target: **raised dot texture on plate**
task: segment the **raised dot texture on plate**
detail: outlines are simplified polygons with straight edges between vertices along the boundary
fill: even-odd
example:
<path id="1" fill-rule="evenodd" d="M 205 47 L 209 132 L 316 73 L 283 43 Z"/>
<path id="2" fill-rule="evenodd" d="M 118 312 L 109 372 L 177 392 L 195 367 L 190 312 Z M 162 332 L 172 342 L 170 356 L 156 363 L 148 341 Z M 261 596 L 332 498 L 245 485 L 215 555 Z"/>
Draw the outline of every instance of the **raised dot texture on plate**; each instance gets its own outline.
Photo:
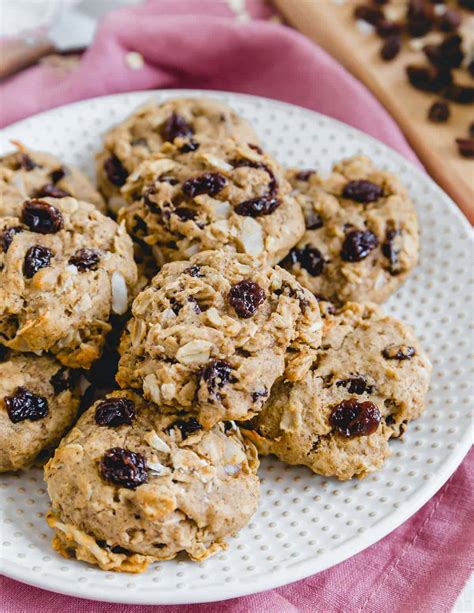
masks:
<path id="1" fill-rule="evenodd" d="M 12 577 L 44 588 L 87 598 L 134 604 L 173 604 L 220 600 L 267 589 L 308 576 L 344 560 L 389 533 L 425 503 L 450 476 L 470 446 L 470 429 L 465 426 L 470 414 L 472 367 L 466 335 L 469 319 L 464 312 L 473 285 L 469 263 L 470 227 L 448 197 L 425 175 L 382 144 L 341 123 L 303 109 L 256 97 L 210 92 L 215 97 L 234 106 L 253 124 L 265 147 L 276 154 L 281 163 L 328 170 L 334 161 L 361 151 L 401 177 L 416 204 L 421 226 L 421 258 L 413 277 L 386 303 L 386 310 L 413 325 L 434 362 L 432 391 L 426 414 L 408 429 L 403 441 L 392 442 L 392 455 L 381 472 L 360 482 L 340 482 L 315 476 L 305 468 L 287 467 L 272 458 L 264 459 L 259 474 L 265 480 L 258 512 L 236 538 L 231 537 L 225 559 L 218 555 L 199 564 L 183 559 L 159 563 L 159 578 L 154 564 L 145 575 L 110 574 L 80 562 L 62 558 L 50 548 L 51 535 L 44 518 L 48 503 L 40 470 L 0 475 L 2 490 L 0 498 L 0 522 L 6 549 L 3 572 Z M 207 95 L 203 92 L 174 90 L 170 91 L 130 93 L 85 101 L 36 116 L 4 129 L 0 137 L 0 153 L 11 149 L 10 138 L 19 140 L 29 147 L 46 150 L 92 174 L 94 152 L 100 148 L 100 135 L 152 95 L 161 100 L 178 95 Z"/>

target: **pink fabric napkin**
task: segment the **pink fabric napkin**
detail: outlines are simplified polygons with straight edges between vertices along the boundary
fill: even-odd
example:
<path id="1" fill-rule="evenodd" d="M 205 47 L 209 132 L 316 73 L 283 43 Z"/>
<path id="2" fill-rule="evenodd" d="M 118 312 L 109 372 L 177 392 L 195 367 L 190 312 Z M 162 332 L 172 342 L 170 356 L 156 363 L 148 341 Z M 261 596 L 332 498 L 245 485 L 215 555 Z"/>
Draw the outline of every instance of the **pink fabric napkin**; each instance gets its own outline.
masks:
<path id="1" fill-rule="evenodd" d="M 153 88 L 192 88 L 229 90 L 266 96 L 305 106 L 344 121 L 380 139 L 416 163 L 416 159 L 393 120 L 365 88 L 322 50 L 291 29 L 266 21 L 271 12 L 261 0 L 247 0 L 247 9 L 253 21 L 237 21 L 232 10 L 221 0 L 155 0 L 143 5 L 125 8 L 108 15 L 102 22 L 94 43 L 73 71 L 63 75 L 47 65 L 33 67 L 0 84 L 0 125 L 4 125 L 43 110 L 85 98 L 119 92 Z M 472 451 L 451 479 L 423 508 L 401 527 L 372 547 L 333 568 L 291 585 L 260 594 L 216 604 L 179 607 L 133 607 L 92 602 L 50 593 L 2 578 L 3 613 L 51 613 L 69 611 L 77 613 L 136 613 L 144 611 L 191 612 L 227 611 L 231 613 L 256 612 L 362 612 L 393 613 L 410 611 L 435 613 L 449 611 L 473 568 L 473 481 L 474 455 Z M 140 52 L 144 59 L 143 67 L 133 71 L 125 60 L 130 51 Z"/>

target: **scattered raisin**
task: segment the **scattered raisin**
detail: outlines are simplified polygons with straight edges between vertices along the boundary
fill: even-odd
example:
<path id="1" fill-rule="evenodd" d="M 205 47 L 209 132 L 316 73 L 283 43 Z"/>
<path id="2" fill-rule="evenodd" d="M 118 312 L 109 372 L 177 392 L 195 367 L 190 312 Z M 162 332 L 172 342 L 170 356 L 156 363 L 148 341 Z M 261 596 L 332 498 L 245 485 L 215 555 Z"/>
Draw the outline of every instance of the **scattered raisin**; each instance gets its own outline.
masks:
<path id="1" fill-rule="evenodd" d="M 202 429 L 202 425 L 193 417 L 186 420 L 179 419 L 173 422 L 167 429 L 167 432 L 173 428 L 177 428 L 180 430 L 183 440 L 195 432 Z"/>
<path id="2" fill-rule="evenodd" d="M 409 35 L 415 38 L 421 37 L 428 33 L 432 28 L 434 24 L 434 13 L 430 7 L 422 0 L 410 0 L 408 4 L 407 17 L 407 28 Z"/>
<path id="3" fill-rule="evenodd" d="M 474 139 L 474 121 L 469 125 L 468 132 L 470 137 Z"/>
<path id="4" fill-rule="evenodd" d="M 37 198 L 47 197 L 56 198 L 62 198 L 67 197 L 71 195 L 68 191 L 60 189 L 52 183 L 47 183 L 37 190 L 35 191 L 34 196 Z"/>
<path id="5" fill-rule="evenodd" d="M 382 354 L 385 359 L 406 360 L 411 359 L 415 355 L 416 351 L 414 347 L 406 345 L 390 345 L 383 349 Z"/>
<path id="6" fill-rule="evenodd" d="M 277 209 L 280 204 L 279 200 L 274 198 L 270 198 L 267 196 L 263 196 L 263 197 L 251 199 L 240 203 L 235 207 L 235 212 L 240 215 L 254 218 L 271 214 Z"/>
<path id="7" fill-rule="evenodd" d="M 226 360 L 211 360 L 200 373 L 199 377 L 205 381 L 210 395 L 214 397 L 218 397 L 218 392 L 216 391 L 228 383 L 231 379 L 232 366 Z"/>
<path id="8" fill-rule="evenodd" d="M 25 256 L 23 271 L 26 278 L 30 279 L 41 269 L 49 266 L 51 259 L 54 255 L 52 251 L 46 247 L 38 245 L 36 245 L 29 248 Z"/>
<path id="9" fill-rule="evenodd" d="M 180 147 L 179 150 L 182 153 L 194 152 L 195 151 L 200 147 L 199 143 L 192 139 L 191 140 Z"/>
<path id="10" fill-rule="evenodd" d="M 4 400 L 10 420 L 14 423 L 26 420 L 35 421 L 42 419 L 48 414 L 48 403 L 45 397 L 34 394 L 24 387 L 18 387 L 12 396 L 5 396 Z"/>
<path id="11" fill-rule="evenodd" d="M 189 179 L 183 183 L 182 190 L 185 195 L 190 199 L 202 194 L 206 194 L 213 196 L 219 193 L 224 187 L 226 183 L 226 180 L 224 176 L 218 173 L 206 173 Z"/>
<path id="12" fill-rule="evenodd" d="M 297 180 L 306 182 L 309 181 L 310 177 L 314 175 L 315 174 L 315 170 L 301 170 L 294 176 Z"/>
<path id="13" fill-rule="evenodd" d="M 17 234 L 23 231 L 23 228 L 20 226 L 12 226 L 14 227 L 9 227 L 4 230 L 0 233 L 0 247 L 5 254 L 7 252 L 16 234 Z"/>
<path id="14" fill-rule="evenodd" d="M 148 469 L 145 458 L 141 454 L 125 449 L 119 447 L 115 447 L 107 450 L 99 464 L 99 468 L 101 475 L 104 479 L 117 485 L 129 489 L 134 489 L 140 485 L 148 481 Z"/>
<path id="15" fill-rule="evenodd" d="M 38 200 L 28 200 L 23 203 L 21 218 L 22 222 L 26 224 L 31 231 L 43 234 L 48 234 L 55 233 L 63 228 L 63 218 L 61 212 L 55 207 L 44 201 Z"/>
<path id="16" fill-rule="evenodd" d="M 474 138 L 457 138 L 456 141 L 460 155 L 467 158 L 472 159 L 474 158 Z"/>
<path id="17" fill-rule="evenodd" d="M 201 277 L 205 276 L 201 273 L 201 268 L 197 265 L 192 265 L 184 270 L 183 273 L 188 275 L 192 277 Z"/>
<path id="18" fill-rule="evenodd" d="M 257 152 L 261 155 L 265 154 L 264 153 L 262 149 L 259 145 L 252 143 L 248 143 L 249 148 Z"/>
<path id="19" fill-rule="evenodd" d="M 97 270 L 100 259 L 100 254 L 96 249 L 85 248 L 77 250 L 69 259 L 69 264 L 76 266 L 80 272 L 84 272 L 90 270 Z"/>
<path id="20" fill-rule="evenodd" d="M 348 198 L 360 203 L 369 203 L 375 201 L 383 196 L 383 188 L 373 182 L 366 180 L 352 180 L 347 183 L 344 188 L 342 194 L 344 198 Z"/>
<path id="21" fill-rule="evenodd" d="M 71 388 L 72 382 L 71 371 L 63 366 L 50 378 L 50 382 L 56 394 L 59 394 L 64 391 Z"/>
<path id="22" fill-rule="evenodd" d="M 270 199 L 275 197 L 278 191 L 278 184 L 275 176 L 271 168 L 266 164 L 262 162 L 258 162 L 246 159 L 241 159 L 235 160 L 232 163 L 235 168 L 242 167 L 247 167 L 264 170 L 268 174 L 270 178 L 268 185 L 268 190 L 266 196 Z"/>
<path id="23" fill-rule="evenodd" d="M 316 277 L 322 274 L 326 263 L 324 257 L 318 248 L 307 245 L 303 248 L 293 248 L 285 260 L 292 264 L 299 263 L 303 269 L 307 271 L 311 276 Z"/>
<path id="24" fill-rule="evenodd" d="M 449 118 L 450 114 L 450 110 L 448 104 L 443 101 L 435 101 L 429 109 L 428 114 L 428 119 L 432 122 L 437 123 L 441 123 L 446 122 Z"/>
<path id="25" fill-rule="evenodd" d="M 252 400 L 254 403 L 259 401 L 262 399 L 267 398 L 269 393 L 267 388 L 265 386 L 263 390 L 258 390 L 252 393 Z"/>
<path id="26" fill-rule="evenodd" d="M 382 20 L 377 23 L 376 30 L 378 35 L 382 38 L 387 38 L 395 36 L 399 36 L 402 34 L 403 28 L 402 24 L 395 22 L 387 20 Z"/>
<path id="27" fill-rule="evenodd" d="M 265 300 L 265 292 L 258 284 L 250 280 L 242 280 L 231 287 L 229 294 L 229 302 L 236 312 L 238 316 L 245 319 L 250 318 L 255 314 L 258 308 Z"/>
<path id="28" fill-rule="evenodd" d="M 117 156 L 113 154 L 106 159 L 103 166 L 108 179 L 112 184 L 118 187 L 122 187 L 125 183 L 128 177 L 128 172 L 120 160 Z"/>
<path id="29" fill-rule="evenodd" d="M 358 436 L 366 436 L 374 433 L 377 429 L 381 421 L 381 414 L 378 408 L 373 402 L 369 401 L 360 402 L 354 398 L 350 398 L 341 402 L 333 408 L 330 417 L 330 422 L 333 428 L 342 435 L 348 438 Z"/>
<path id="30" fill-rule="evenodd" d="M 354 18 L 362 20 L 367 22 L 372 25 L 376 26 L 378 22 L 384 19 L 384 14 L 382 10 L 377 7 L 363 4 L 365 5 L 358 5 L 354 10 Z"/>
<path id="31" fill-rule="evenodd" d="M 193 220 L 197 217 L 197 212 L 194 210 L 188 207 L 180 206 L 182 207 L 177 207 L 174 211 L 175 214 L 183 221 Z"/>
<path id="32" fill-rule="evenodd" d="M 398 55 L 401 50 L 402 46 L 401 38 L 396 35 L 387 37 L 381 48 L 380 52 L 381 58 L 385 61 L 390 61 L 394 59 Z"/>
<path id="33" fill-rule="evenodd" d="M 442 96 L 446 99 L 454 102 L 460 104 L 474 104 L 474 87 L 470 86 L 463 86 L 454 84 L 450 84 L 442 92 Z"/>
<path id="34" fill-rule="evenodd" d="M 461 24 L 462 18 L 461 14 L 457 11 L 448 7 L 445 12 L 440 16 L 439 21 L 439 29 L 444 32 L 451 32 L 457 30 Z"/>
<path id="35" fill-rule="evenodd" d="M 467 66 L 467 69 L 471 77 L 474 78 L 474 59 L 472 60 L 471 60 Z"/>
<path id="36" fill-rule="evenodd" d="M 462 48 L 462 38 L 457 34 L 449 35 L 439 44 L 428 44 L 423 47 L 423 50 L 426 56 L 431 63 L 441 69 L 448 70 L 451 68 L 458 68 L 461 64 L 464 58 L 464 52 Z"/>
<path id="37" fill-rule="evenodd" d="M 238 427 L 234 421 L 225 421 L 224 423 L 223 421 L 224 431 L 226 434 L 231 433 L 229 434 L 235 433 L 238 431 Z"/>
<path id="38" fill-rule="evenodd" d="M 306 229 L 313 230 L 321 228 L 324 224 L 322 219 L 318 213 L 312 209 L 308 211 L 304 211 L 305 223 Z"/>
<path id="39" fill-rule="evenodd" d="M 31 171 L 35 168 L 40 167 L 37 163 L 33 161 L 31 157 L 25 153 L 21 153 L 19 156 L 19 167 L 27 171 Z"/>
<path id="40" fill-rule="evenodd" d="M 348 262 L 357 262 L 366 258 L 378 245 L 378 239 L 372 232 L 355 230 L 348 233 L 343 243 L 341 251 L 341 259 Z"/>
<path id="41" fill-rule="evenodd" d="M 67 168 L 63 166 L 62 166 L 52 171 L 51 170 L 50 177 L 53 183 L 57 183 L 58 182 L 65 177 L 68 172 Z"/>
<path id="42" fill-rule="evenodd" d="M 337 387 L 345 387 L 349 393 L 354 394 L 361 394 L 365 393 L 370 394 L 373 392 L 373 386 L 368 384 L 366 379 L 362 376 L 353 377 L 337 381 L 336 384 Z"/>
<path id="43" fill-rule="evenodd" d="M 187 137 L 192 136 L 193 132 L 191 127 L 182 116 L 178 114 L 173 112 L 167 119 L 164 123 L 161 130 L 162 136 L 165 141 L 173 142 L 175 138 L 180 137 Z"/>
<path id="44" fill-rule="evenodd" d="M 112 398 L 107 398 L 98 404 L 95 411 L 95 420 L 97 424 L 101 426 L 116 427 L 123 425 L 130 425 L 135 415 L 135 406 L 132 400 L 124 397 L 110 397 Z"/>
<path id="45" fill-rule="evenodd" d="M 452 76 L 449 70 L 442 69 L 436 66 L 408 65 L 406 68 L 407 76 L 410 83 L 413 87 L 422 91 L 437 92 L 449 85 L 452 81 Z"/>

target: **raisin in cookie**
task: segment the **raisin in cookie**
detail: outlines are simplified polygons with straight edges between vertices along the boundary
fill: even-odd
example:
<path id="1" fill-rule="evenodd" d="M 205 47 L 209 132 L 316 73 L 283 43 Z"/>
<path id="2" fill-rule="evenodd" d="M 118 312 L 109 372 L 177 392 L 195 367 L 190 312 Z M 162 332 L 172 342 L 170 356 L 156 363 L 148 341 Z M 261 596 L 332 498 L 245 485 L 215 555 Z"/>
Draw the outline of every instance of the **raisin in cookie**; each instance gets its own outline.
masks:
<path id="1" fill-rule="evenodd" d="M 338 313 L 324 316 L 323 340 L 315 362 L 305 379 L 296 383 L 280 380 L 273 388 L 268 402 L 252 424 L 255 430 L 246 432 L 262 453 L 273 453 L 288 463 L 306 465 L 317 473 L 328 476 L 335 476 L 342 480 L 356 476 L 360 478 L 380 468 L 389 454 L 388 439 L 402 435 L 408 422 L 420 416 L 424 409 L 431 371 L 431 365 L 410 328 L 394 318 L 384 315 L 379 306 L 347 303 Z"/>
<path id="2" fill-rule="evenodd" d="M 266 254 L 270 264 L 276 263 L 285 256 L 304 234 L 304 220 L 299 205 L 290 194 L 291 189 L 280 166 L 259 148 L 228 140 L 218 145 L 202 143 L 194 152 L 183 154 L 176 145 L 165 145 L 159 155 L 142 164 L 129 178 L 122 191 L 128 203 L 119 213 L 119 219 L 125 220 L 128 231 L 135 238 L 151 247 L 159 264 L 188 258 L 197 252 L 212 249 L 223 249 L 255 256 Z"/>
<path id="3" fill-rule="evenodd" d="M 48 356 L 40 357 L 33 354 L 20 354 L 7 351 L 0 362 L 0 472 L 27 468 L 41 455 L 52 449 L 75 419 L 79 404 L 79 397 L 73 382 L 72 373 L 53 358 Z"/>
<path id="4" fill-rule="evenodd" d="M 101 212 L 105 212 L 105 203 L 89 178 L 75 167 L 62 164 L 60 160 L 48 153 L 30 150 L 18 143 L 18 151 L 0 157 L 0 217 L 13 216 L 20 216 L 22 202 L 27 198 L 44 197 L 59 198 L 70 196 L 94 204 Z"/>
<path id="5" fill-rule="evenodd" d="M 137 279 L 137 270 L 133 258 L 132 242 L 123 227 L 100 213 L 93 205 L 70 198 L 57 199 L 45 198 L 24 201 L 19 217 L 0 218 L 0 343 L 16 351 L 51 352 L 66 366 L 87 368 L 99 357 L 105 337 L 110 328 L 109 319 L 113 313 L 124 314 L 129 306 L 129 297 Z"/>
<path id="6" fill-rule="evenodd" d="M 294 188 L 294 194 L 301 206 L 306 220 L 306 233 L 282 264 L 297 277 L 300 283 L 315 293 L 339 304 L 349 301 L 372 301 L 380 303 L 387 299 L 403 282 L 417 263 L 418 255 L 418 225 L 415 209 L 405 189 L 396 177 L 387 172 L 377 170 L 368 158 L 359 156 L 341 162 L 335 165 L 329 179 L 323 179 L 314 172 L 290 170 L 287 176 Z"/>
<path id="7" fill-rule="evenodd" d="M 125 182 L 129 174 L 143 161 L 159 150 L 164 142 L 176 142 L 183 152 L 192 152 L 196 146 L 195 138 L 206 138 L 217 142 L 227 138 L 233 138 L 240 141 L 258 143 L 258 139 L 248 122 L 239 116 L 228 106 L 218 101 L 206 98 L 178 98 L 159 103 L 154 100 L 147 102 L 124 121 L 111 129 L 105 136 L 103 150 L 97 156 L 97 177 L 99 189 L 109 201 L 110 208 L 116 213 L 121 204 L 120 188 Z"/>
<path id="8" fill-rule="evenodd" d="M 246 419 L 260 410 L 274 382 L 284 371 L 287 351 L 287 369 L 296 380 L 307 368 L 320 341 L 322 324 L 316 299 L 299 285 L 291 275 L 278 267 L 274 269 L 253 257 L 210 251 L 196 255 L 189 261 L 168 263 L 133 302 L 132 315 L 120 345 L 121 356 L 117 378 L 120 386 L 142 389 L 145 397 L 164 407 L 178 408 L 194 414 L 206 428 L 223 419 Z"/>
<path id="9" fill-rule="evenodd" d="M 155 407 L 128 390 L 111 394 L 88 410 L 64 439 L 45 469 L 45 477 L 53 508 L 47 520 L 56 531 L 53 547 L 67 557 L 71 555 L 107 570 L 142 572 L 151 561 L 173 559 L 179 552 L 184 551 L 194 560 L 200 561 L 226 547 L 224 539 L 240 530 L 246 524 L 257 508 L 260 484 L 256 475 L 258 461 L 255 447 L 244 440 L 232 422 L 218 424 L 211 430 L 203 430 L 195 420 L 177 415 L 164 415 Z"/>

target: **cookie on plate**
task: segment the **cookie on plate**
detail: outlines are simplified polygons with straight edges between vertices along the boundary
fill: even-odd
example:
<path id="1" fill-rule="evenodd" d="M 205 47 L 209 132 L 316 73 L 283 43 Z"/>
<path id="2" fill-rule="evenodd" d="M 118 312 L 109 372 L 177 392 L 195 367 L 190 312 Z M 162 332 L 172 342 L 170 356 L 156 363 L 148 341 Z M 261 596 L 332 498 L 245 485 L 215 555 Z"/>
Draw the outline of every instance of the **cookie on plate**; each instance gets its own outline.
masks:
<path id="1" fill-rule="evenodd" d="M 306 222 L 306 233 L 282 264 L 286 268 L 295 275 L 299 282 L 313 292 L 339 304 L 349 301 L 382 303 L 403 283 L 418 261 L 418 224 L 415 209 L 406 191 L 396 176 L 384 171 L 377 170 L 369 159 L 363 156 L 357 156 L 337 163 L 328 179 L 324 179 L 314 172 L 291 170 L 286 174 L 294 189 L 294 194 L 304 213 Z"/>
<path id="2" fill-rule="evenodd" d="M 121 192 L 129 203 L 119 211 L 119 220 L 125 220 L 128 231 L 136 239 L 151 247 L 158 263 L 187 259 L 199 251 L 219 249 L 256 256 L 266 254 L 270 264 L 274 264 L 284 257 L 304 233 L 304 220 L 299 205 L 290 194 L 291 188 L 280 165 L 255 146 L 228 140 L 219 144 L 199 143 L 195 151 L 183 153 L 178 145 L 165 145 L 160 154 L 141 164 L 128 179 Z"/>
<path id="3" fill-rule="evenodd" d="M 20 215 L 22 202 L 28 198 L 39 198 L 46 197 L 59 198 L 70 196 L 82 201 L 91 202 L 100 212 L 105 212 L 105 202 L 88 177 L 75 167 L 63 164 L 60 160 L 51 154 L 28 149 L 19 143 L 15 143 L 19 147 L 16 151 L 0 157 L 0 217 L 15 216 Z"/>
<path id="4" fill-rule="evenodd" d="M 132 305 L 132 317 L 121 340 L 119 370 L 116 378 L 120 386 L 143 390 L 145 396 L 163 408 L 170 407 L 193 413 L 206 428 L 223 419 L 246 419 L 260 411 L 275 380 L 284 372 L 287 352 L 287 372 L 296 380 L 307 368 L 320 341 L 322 324 L 317 299 L 299 285 L 292 276 L 279 267 L 272 268 L 256 258 L 223 252 L 209 251 L 197 255 L 186 261 L 167 264 L 153 279 L 150 286 L 138 295 Z"/>
<path id="5" fill-rule="evenodd" d="M 122 122 L 114 127 L 105 135 L 104 148 L 97 156 L 97 179 L 99 188 L 109 202 L 111 210 L 117 212 L 123 202 L 120 196 L 120 188 L 125 182 L 128 175 L 143 161 L 158 151 L 165 142 L 175 142 L 184 151 L 192 151 L 195 146 L 195 137 L 209 139 L 217 142 L 229 137 L 244 142 L 259 143 L 250 124 L 224 103 L 208 98 L 178 98 L 159 103 L 154 100 L 148 101 Z"/>
<path id="6" fill-rule="evenodd" d="M 155 407 L 129 391 L 113 392 L 89 409 L 62 442 L 44 470 L 52 507 L 48 522 L 56 530 L 53 547 L 67 557 L 73 556 L 96 565 L 105 570 L 142 572 L 151 561 L 172 559 L 183 550 L 195 561 L 200 561 L 226 547 L 224 539 L 244 527 L 257 508 L 259 494 L 258 461 L 255 447 L 244 440 L 234 423 L 220 423 L 211 430 L 203 430 L 194 419 L 180 415 L 164 415 Z"/>
<path id="7" fill-rule="evenodd" d="M 70 198 L 55 199 L 45 198 L 24 201 L 19 217 L 0 218 L 0 343 L 16 351 L 51 352 L 66 366 L 87 368 L 99 357 L 105 337 L 110 328 L 109 320 L 112 314 L 124 314 L 128 308 L 130 296 L 137 279 L 137 271 L 133 256 L 132 242 L 123 227 L 100 213 L 93 205 Z"/>
<path id="8" fill-rule="evenodd" d="M 304 379 L 296 383 L 280 380 L 273 388 L 268 402 L 248 427 L 255 429 L 245 431 L 262 453 L 272 453 L 285 462 L 306 465 L 318 474 L 336 477 L 343 480 L 356 476 L 361 478 L 380 468 L 389 454 L 388 439 L 402 435 L 408 423 L 422 414 L 429 385 L 431 365 L 411 329 L 400 321 L 384 314 L 378 305 L 347 303 L 339 312 L 325 315 L 322 343 L 315 362 Z"/>
<path id="9" fill-rule="evenodd" d="M 5 351 L 0 347 L 3 356 L 0 360 L 0 472 L 27 468 L 49 451 L 53 449 L 65 432 L 72 424 L 76 417 L 79 404 L 79 396 L 74 381 L 73 373 L 49 356 L 37 356 L 33 354 L 22 354 Z"/>

